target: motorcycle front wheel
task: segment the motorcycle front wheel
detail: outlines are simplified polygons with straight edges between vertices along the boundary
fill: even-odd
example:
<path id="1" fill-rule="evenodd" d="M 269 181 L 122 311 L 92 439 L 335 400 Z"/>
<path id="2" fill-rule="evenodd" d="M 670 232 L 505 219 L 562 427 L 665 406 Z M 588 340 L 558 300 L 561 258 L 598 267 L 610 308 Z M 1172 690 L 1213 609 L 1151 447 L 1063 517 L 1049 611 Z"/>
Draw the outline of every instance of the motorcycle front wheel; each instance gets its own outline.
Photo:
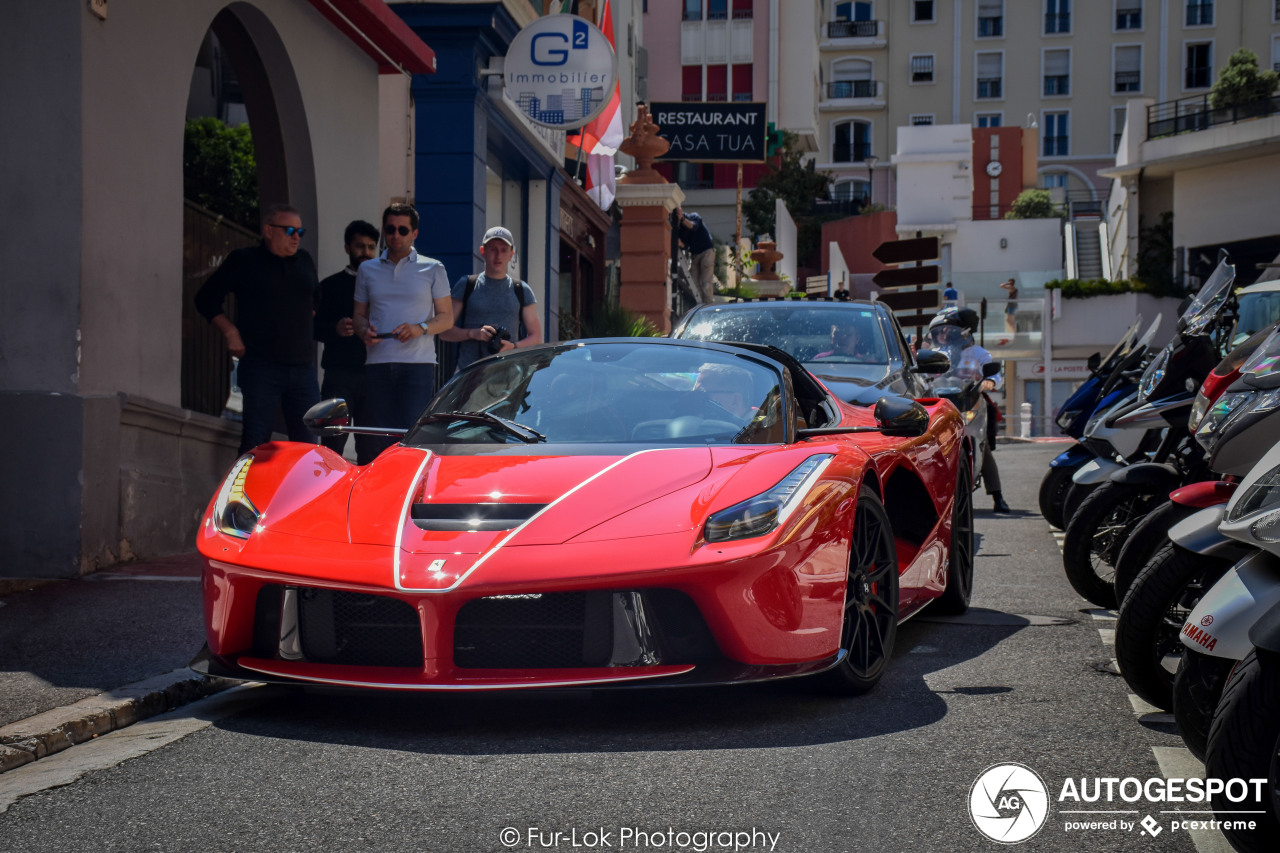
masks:
<path id="1" fill-rule="evenodd" d="M 1050 525 L 1059 529 L 1064 529 L 1066 524 L 1064 516 L 1064 503 L 1073 483 L 1072 476 L 1080 465 L 1070 467 L 1051 467 L 1046 473 L 1040 486 L 1038 498 L 1040 511 Z"/>
<path id="2" fill-rule="evenodd" d="M 1195 757 L 1203 762 L 1215 710 L 1222 696 L 1225 684 L 1233 668 L 1238 662 L 1232 659 L 1212 656 L 1184 648 L 1181 661 L 1174 679 L 1172 712 L 1180 734 L 1185 744 Z"/>
<path id="3" fill-rule="evenodd" d="M 1106 482 L 1097 487 L 1080 505 L 1068 523 L 1063 542 L 1063 561 L 1067 577 L 1073 588 L 1083 597 L 1099 607 L 1111 609 L 1117 606 L 1114 578 L 1114 565 L 1120 551 L 1132 530 L 1147 513 L 1156 497 L 1157 491 L 1155 485 Z"/>

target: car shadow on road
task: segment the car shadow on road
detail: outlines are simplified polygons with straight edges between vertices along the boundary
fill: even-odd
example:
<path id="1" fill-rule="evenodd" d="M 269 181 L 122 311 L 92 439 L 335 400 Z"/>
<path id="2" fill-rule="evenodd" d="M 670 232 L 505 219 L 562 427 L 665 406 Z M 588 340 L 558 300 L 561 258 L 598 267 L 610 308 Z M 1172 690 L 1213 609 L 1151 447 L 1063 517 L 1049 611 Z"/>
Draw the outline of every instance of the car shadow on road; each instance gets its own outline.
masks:
<path id="1" fill-rule="evenodd" d="M 920 617 L 900 627 L 894 655 L 879 686 L 860 697 L 833 698 L 819 694 L 802 680 L 733 686 L 591 690 L 565 689 L 470 693 L 408 694 L 292 688 L 277 699 L 215 725 L 247 735 L 432 754 L 459 755 L 739 749 L 798 746 L 860 740 L 930 725 L 947 715 L 949 701 L 972 701 L 977 697 L 1012 692 L 1014 688 L 998 684 L 972 684 L 936 691 L 927 686 L 926 676 L 979 656 L 1016 633 L 1035 625 L 1024 617 L 973 608 L 965 617 Z"/>

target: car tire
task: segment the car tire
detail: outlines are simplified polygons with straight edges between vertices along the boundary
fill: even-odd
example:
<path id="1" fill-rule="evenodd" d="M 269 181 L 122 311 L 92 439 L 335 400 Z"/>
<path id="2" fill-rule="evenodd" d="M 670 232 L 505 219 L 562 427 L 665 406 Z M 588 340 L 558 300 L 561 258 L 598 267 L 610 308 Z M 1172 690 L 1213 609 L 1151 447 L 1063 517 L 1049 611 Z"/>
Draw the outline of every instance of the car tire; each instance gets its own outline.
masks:
<path id="1" fill-rule="evenodd" d="M 1067 577 L 1072 586 L 1081 596 L 1101 608 L 1112 609 L 1117 606 L 1114 582 L 1114 562 L 1129 533 L 1147 512 L 1155 496 L 1154 485 L 1134 485 L 1106 482 L 1092 492 L 1078 508 L 1068 524 L 1063 541 L 1063 562 Z"/>
<path id="2" fill-rule="evenodd" d="M 957 472 L 957 480 L 952 512 L 951 539 L 946 587 L 940 596 L 933 602 L 932 609 L 936 614 L 955 615 L 964 613 L 969 608 L 972 594 L 974 573 L 974 532 L 972 491 L 969 486 L 968 460 L 961 454 Z"/>
<path id="3" fill-rule="evenodd" d="M 1228 561 L 1198 555 L 1169 542 L 1159 548 L 1133 583 L 1120 609 L 1115 628 L 1115 652 L 1121 673 L 1133 692 L 1152 705 L 1168 711 L 1173 705 L 1173 683 L 1177 660 L 1182 656 L 1181 630 L 1187 616 L 1205 590 L 1233 564 Z"/>
<path id="4" fill-rule="evenodd" d="M 1051 526 L 1060 529 L 1065 529 L 1064 505 L 1067 495 L 1073 486 L 1072 476 L 1080 465 L 1070 467 L 1051 467 L 1046 473 L 1041 483 L 1038 498 L 1039 507 L 1042 515 Z"/>
<path id="5" fill-rule="evenodd" d="M 1172 711 L 1180 735 L 1189 751 L 1203 763 L 1215 710 L 1223 694 L 1223 690 L 1233 668 L 1238 662 L 1232 659 L 1212 656 L 1184 648 L 1182 659 L 1174 679 Z"/>
<path id="6" fill-rule="evenodd" d="M 1143 570 L 1154 554 L 1168 539 L 1168 532 L 1171 527 L 1199 510 L 1167 500 L 1155 508 L 1134 528 L 1122 547 L 1117 558 L 1114 583 L 1117 602 L 1123 603 L 1126 593 L 1139 573 Z"/>
<path id="7" fill-rule="evenodd" d="M 879 681 L 892 654 L 896 634 L 899 608 L 899 584 L 896 548 L 888 516 L 880 499 L 870 488 L 863 486 L 858 498 L 850 547 L 840 646 L 842 659 L 833 667 L 813 677 L 815 685 L 830 695 L 845 696 L 862 694 L 872 689 Z"/>
<path id="8" fill-rule="evenodd" d="M 1231 779 L 1269 779 L 1260 798 L 1254 796 L 1255 788 L 1248 786 L 1249 795 L 1242 801 L 1229 803 L 1231 811 L 1215 809 L 1217 817 L 1225 821 L 1240 821 L 1238 811 L 1258 811 L 1262 813 L 1247 815 L 1256 822 L 1253 830 L 1222 827 L 1222 831 L 1234 849 L 1243 853 L 1270 853 L 1275 850 L 1275 839 L 1280 836 L 1276 788 L 1280 770 L 1280 659 L 1253 648 L 1233 671 L 1225 687 L 1211 726 L 1205 760 L 1206 778 Z"/>

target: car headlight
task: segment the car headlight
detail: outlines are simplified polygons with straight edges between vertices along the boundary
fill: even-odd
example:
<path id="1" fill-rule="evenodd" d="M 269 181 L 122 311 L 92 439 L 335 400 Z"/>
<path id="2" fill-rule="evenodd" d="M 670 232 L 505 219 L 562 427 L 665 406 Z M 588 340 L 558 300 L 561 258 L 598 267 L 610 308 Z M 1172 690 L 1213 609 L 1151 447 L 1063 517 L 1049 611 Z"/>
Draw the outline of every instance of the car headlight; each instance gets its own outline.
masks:
<path id="1" fill-rule="evenodd" d="M 1159 353 L 1147 367 L 1142 376 L 1139 387 L 1140 398 L 1144 400 L 1149 398 L 1164 377 L 1170 357 L 1170 352 L 1167 348 Z"/>
<path id="2" fill-rule="evenodd" d="M 1219 436 L 1225 427 L 1246 405 L 1255 396 L 1255 392 L 1226 393 L 1205 412 L 1195 430 L 1196 441 L 1207 451 L 1211 451 Z M 1195 421 L 1194 405 L 1190 423 Z"/>
<path id="3" fill-rule="evenodd" d="M 834 457 L 830 454 L 822 454 L 809 457 L 769 490 L 714 514 L 707 520 L 704 533 L 707 542 L 718 542 L 755 537 L 769 532 L 782 524 L 795 508 L 805 493 L 809 484 L 819 476 Z"/>
<path id="4" fill-rule="evenodd" d="M 1268 471 L 1247 488 L 1227 513 L 1226 520 L 1230 522 L 1236 522 L 1251 514 L 1271 508 L 1280 507 L 1280 465 Z M 1268 520 L 1262 518 L 1259 523 Z"/>
<path id="5" fill-rule="evenodd" d="M 257 526 L 261 514 L 248 497 L 244 488 L 248 472 L 253 460 L 252 456 L 246 455 L 235 463 L 225 479 L 214 505 L 214 522 L 218 530 L 227 535 L 243 539 L 247 539 Z"/>

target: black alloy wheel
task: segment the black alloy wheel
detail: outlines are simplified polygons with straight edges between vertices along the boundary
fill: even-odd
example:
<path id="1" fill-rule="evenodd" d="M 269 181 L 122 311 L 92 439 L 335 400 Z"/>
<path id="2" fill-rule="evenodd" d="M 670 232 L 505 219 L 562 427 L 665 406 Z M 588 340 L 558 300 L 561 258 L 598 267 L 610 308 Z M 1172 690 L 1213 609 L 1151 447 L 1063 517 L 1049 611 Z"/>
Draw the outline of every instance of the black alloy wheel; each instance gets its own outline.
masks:
<path id="1" fill-rule="evenodd" d="M 961 454 L 957 474 L 957 482 L 953 504 L 947 582 L 943 593 L 933 602 L 932 609 L 937 614 L 957 615 L 966 612 L 970 605 L 973 586 L 975 558 L 972 490 L 969 486 L 968 460 Z"/>
<path id="2" fill-rule="evenodd" d="M 857 695 L 871 690 L 880 679 L 892 654 L 896 633 L 899 608 L 899 579 L 895 544 L 889 519 L 881 501 L 870 489 L 863 487 L 858 499 L 850 548 L 841 642 L 842 659 L 836 666 L 816 676 L 822 689 L 833 695 Z"/>
<path id="3" fill-rule="evenodd" d="M 1125 681 L 1136 694 L 1149 703 L 1164 710 L 1173 708 L 1173 681 L 1185 648 L 1181 641 L 1181 631 L 1187 618 L 1205 592 L 1234 564 L 1230 561 L 1196 554 L 1169 542 L 1156 551 L 1147 565 L 1134 581 L 1119 611 L 1115 629 L 1116 658 Z"/>
<path id="4" fill-rule="evenodd" d="M 1073 588 L 1084 598 L 1101 608 L 1114 609 L 1117 605 L 1114 581 L 1114 564 L 1128 536 L 1149 510 L 1156 496 L 1156 486 L 1147 484 L 1133 485 L 1108 482 L 1101 485 L 1086 498 L 1068 524 L 1063 541 L 1063 559 L 1066 575 Z"/>
<path id="5" fill-rule="evenodd" d="M 1213 717 L 1227 680 L 1238 661 L 1229 658 L 1215 657 L 1185 648 L 1174 680 L 1172 712 L 1180 735 L 1191 753 L 1203 763 Z"/>
<path id="6" fill-rule="evenodd" d="M 1051 467 L 1046 473 L 1040 486 L 1038 498 L 1039 508 L 1042 515 L 1050 525 L 1059 529 L 1065 529 L 1064 504 L 1068 493 L 1075 484 L 1072 480 L 1073 475 L 1080 465 L 1070 467 Z"/>
<path id="7" fill-rule="evenodd" d="M 1280 677 L 1280 660 L 1275 655 L 1252 649 L 1234 670 L 1228 680 L 1211 725 L 1205 760 L 1206 777 L 1226 780 L 1264 778 L 1268 780 L 1259 798 L 1253 785 L 1247 787 L 1248 795 L 1239 803 L 1215 798 L 1216 817 L 1234 824 L 1229 828 L 1224 824 L 1222 831 L 1234 849 L 1243 853 L 1273 853 L 1280 830 Z M 1247 826 L 1252 821 L 1255 829 L 1237 828 L 1236 823 Z M 1257 811 L 1261 814 L 1239 815 L 1240 811 Z"/>
<path id="8" fill-rule="evenodd" d="M 1200 510 L 1195 507 L 1186 506 L 1167 500 L 1156 507 L 1140 521 L 1126 540 L 1119 553 L 1115 565 L 1114 584 L 1117 602 L 1122 603 L 1133 582 L 1159 548 L 1168 541 L 1168 532 L 1171 527 Z"/>

